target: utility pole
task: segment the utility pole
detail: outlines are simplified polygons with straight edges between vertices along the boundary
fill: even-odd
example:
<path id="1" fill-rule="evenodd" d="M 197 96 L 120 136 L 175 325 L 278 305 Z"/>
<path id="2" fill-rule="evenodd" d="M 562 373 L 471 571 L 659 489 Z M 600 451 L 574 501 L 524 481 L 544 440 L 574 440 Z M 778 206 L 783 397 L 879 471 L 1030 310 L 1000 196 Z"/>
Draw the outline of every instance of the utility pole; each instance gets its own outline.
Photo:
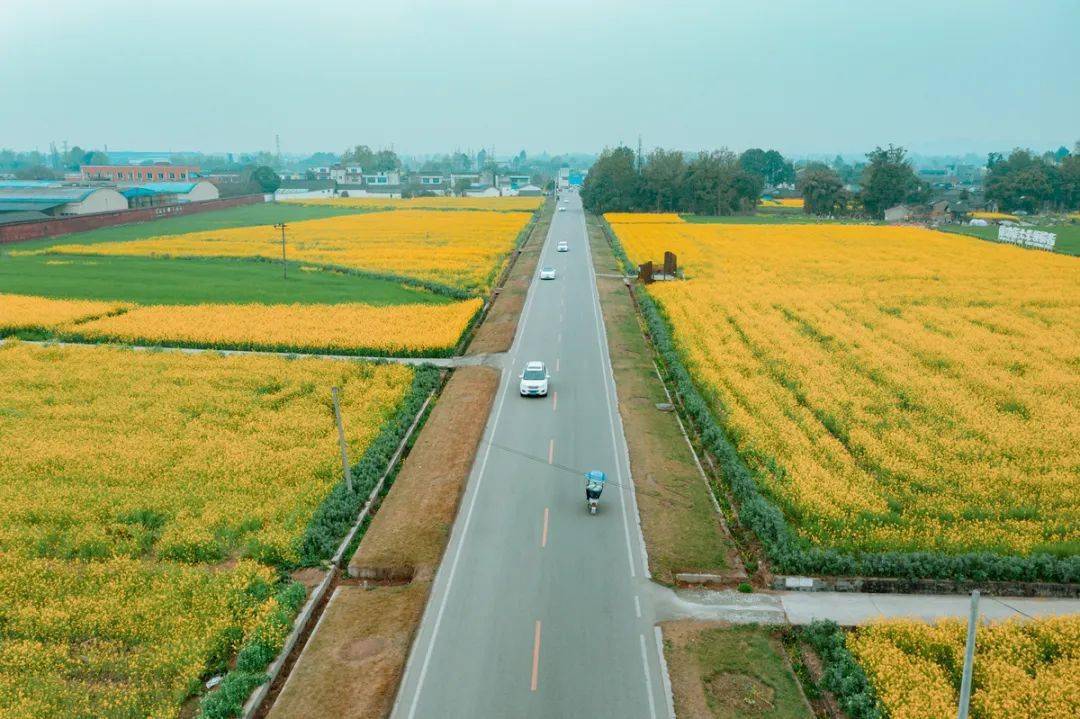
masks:
<path id="1" fill-rule="evenodd" d="M 282 266 L 283 270 L 283 279 L 287 280 L 286 242 L 286 223 L 282 222 L 273 225 L 274 228 L 280 229 L 281 233 Z"/>
<path id="2" fill-rule="evenodd" d="M 337 430 L 343 470 L 344 475 L 349 493 L 353 494 L 353 485 L 350 466 L 348 461 L 347 448 L 344 433 L 340 409 L 339 396 L 339 388 L 335 386 L 332 389 L 332 398 Z"/>
<path id="3" fill-rule="evenodd" d="M 970 699 L 977 624 L 978 620 L 978 605 L 980 594 L 979 590 L 973 590 L 971 596 L 970 614 L 968 623 L 964 662 L 958 712 L 958 719 L 967 719 Z"/>

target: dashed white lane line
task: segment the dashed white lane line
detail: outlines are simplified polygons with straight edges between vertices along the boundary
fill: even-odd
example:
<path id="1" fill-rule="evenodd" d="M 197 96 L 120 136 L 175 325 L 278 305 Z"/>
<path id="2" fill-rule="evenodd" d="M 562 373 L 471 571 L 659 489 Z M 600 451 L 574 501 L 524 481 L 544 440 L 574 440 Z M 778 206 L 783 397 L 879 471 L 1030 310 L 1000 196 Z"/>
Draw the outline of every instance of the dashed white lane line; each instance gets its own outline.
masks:
<path id="1" fill-rule="evenodd" d="M 635 614 L 639 620 L 642 616 L 642 615 L 639 597 L 638 595 L 634 595 Z"/>
<path id="2" fill-rule="evenodd" d="M 549 508 L 545 507 L 544 511 L 542 532 L 541 539 L 541 548 L 547 547 L 546 546 L 548 536 L 549 516 Z M 640 618 L 640 611 L 639 616 Z"/>
<path id="3" fill-rule="evenodd" d="M 560 369 L 560 358 L 558 358 L 556 359 L 555 370 L 558 372 Z"/>
<path id="4" fill-rule="evenodd" d="M 553 464 L 554 443 L 554 439 L 549 440 L 548 463 Z"/>
<path id="5" fill-rule="evenodd" d="M 652 687 L 651 674 L 649 669 L 646 646 L 646 642 L 644 634 L 639 635 L 642 660 L 646 679 L 646 685 L 650 715 L 651 719 L 656 719 L 655 701 Z M 539 621 L 537 624 L 537 639 L 539 636 Z"/>
<path id="6" fill-rule="evenodd" d="M 557 411 L 557 402 L 558 398 L 557 391 L 553 393 L 553 401 L 552 408 L 553 406 L 553 411 Z"/>

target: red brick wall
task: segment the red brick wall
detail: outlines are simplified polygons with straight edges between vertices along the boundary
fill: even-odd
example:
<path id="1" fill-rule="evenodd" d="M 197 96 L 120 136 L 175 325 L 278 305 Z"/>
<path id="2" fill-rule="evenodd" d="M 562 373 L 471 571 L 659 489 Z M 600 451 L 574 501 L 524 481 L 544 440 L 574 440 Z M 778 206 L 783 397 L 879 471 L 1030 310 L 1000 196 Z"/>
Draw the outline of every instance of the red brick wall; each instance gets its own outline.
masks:
<path id="1" fill-rule="evenodd" d="M 0 224 L 0 245 L 61 235 L 104 227 L 150 221 L 172 216 L 192 214 L 263 202 L 265 196 L 258 194 L 209 201 L 106 212 L 52 219 Z"/>

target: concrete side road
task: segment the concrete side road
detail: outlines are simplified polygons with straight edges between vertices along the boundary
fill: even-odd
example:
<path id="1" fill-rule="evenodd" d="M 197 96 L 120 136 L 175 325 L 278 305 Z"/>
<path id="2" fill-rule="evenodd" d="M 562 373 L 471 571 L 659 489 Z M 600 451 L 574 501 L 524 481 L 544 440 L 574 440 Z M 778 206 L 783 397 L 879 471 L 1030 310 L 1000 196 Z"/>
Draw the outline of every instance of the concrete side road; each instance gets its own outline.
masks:
<path id="1" fill-rule="evenodd" d="M 580 201 L 573 195 L 560 201 L 568 210 L 555 213 L 538 265 L 555 267 L 557 278 L 532 283 L 478 458 L 406 669 L 393 714 L 396 719 L 423 717 L 615 717 L 652 719 L 670 716 L 669 696 L 650 603 L 644 597 L 650 586 L 632 485 Z M 520 398 L 518 374 L 531 359 L 545 361 L 552 376 L 547 398 Z M 586 512 L 583 472 L 593 469 L 604 470 L 610 479 L 595 517 Z M 569 242 L 569 252 L 556 252 L 557 241 Z"/>

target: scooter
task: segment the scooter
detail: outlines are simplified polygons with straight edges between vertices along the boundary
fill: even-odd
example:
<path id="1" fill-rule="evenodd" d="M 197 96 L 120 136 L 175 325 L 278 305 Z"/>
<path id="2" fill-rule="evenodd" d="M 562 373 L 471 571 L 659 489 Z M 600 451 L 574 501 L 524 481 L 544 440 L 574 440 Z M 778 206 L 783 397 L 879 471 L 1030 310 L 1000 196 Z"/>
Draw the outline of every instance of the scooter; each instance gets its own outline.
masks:
<path id="1" fill-rule="evenodd" d="M 590 515 L 596 515 L 598 508 L 598 501 L 603 489 L 604 484 L 606 477 L 603 472 L 593 471 L 585 475 L 586 481 L 585 486 L 587 507 Z"/>
<path id="2" fill-rule="evenodd" d="M 586 499 L 588 511 L 589 511 L 590 515 L 596 515 L 598 508 L 598 498 L 586 498 Z"/>

